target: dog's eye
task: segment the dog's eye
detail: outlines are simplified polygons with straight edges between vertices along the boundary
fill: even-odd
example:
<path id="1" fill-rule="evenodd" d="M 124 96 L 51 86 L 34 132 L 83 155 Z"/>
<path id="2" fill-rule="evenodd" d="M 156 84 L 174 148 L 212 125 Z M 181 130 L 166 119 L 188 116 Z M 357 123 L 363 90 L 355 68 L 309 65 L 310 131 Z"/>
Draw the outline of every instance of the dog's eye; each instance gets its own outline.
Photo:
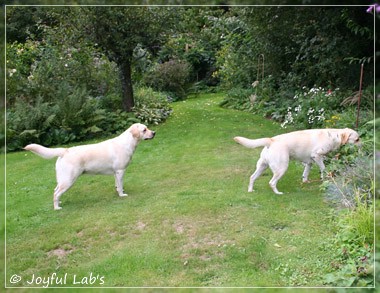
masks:
<path id="1" fill-rule="evenodd" d="M 145 133 L 147 131 L 146 127 L 143 131 Z"/>

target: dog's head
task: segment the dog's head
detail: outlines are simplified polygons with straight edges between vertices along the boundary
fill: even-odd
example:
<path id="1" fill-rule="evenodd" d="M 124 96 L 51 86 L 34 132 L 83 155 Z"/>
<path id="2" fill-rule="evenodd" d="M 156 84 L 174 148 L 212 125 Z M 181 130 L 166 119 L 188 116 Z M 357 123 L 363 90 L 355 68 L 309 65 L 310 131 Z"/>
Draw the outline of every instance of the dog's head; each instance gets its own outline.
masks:
<path id="1" fill-rule="evenodd" d="M 351 129 L 347 128 L 343 129 L 342 128 L 341 137 L 341 141 L 342 145 L 345 144 L 353 144 L 360 145 L 360 139 L 359 134 L 355 131 Z"/>
<path id="2" fill-rule="evenodd" d="M 133 124 L 130 128 L 130 132 L 132 133 L 133 137 L 139 140 L 144 140 L 153 139 L 155 135 L 155 132 L 151 130 L 148 129 L 144 124 L 136 123 L 137 124 Z"/>

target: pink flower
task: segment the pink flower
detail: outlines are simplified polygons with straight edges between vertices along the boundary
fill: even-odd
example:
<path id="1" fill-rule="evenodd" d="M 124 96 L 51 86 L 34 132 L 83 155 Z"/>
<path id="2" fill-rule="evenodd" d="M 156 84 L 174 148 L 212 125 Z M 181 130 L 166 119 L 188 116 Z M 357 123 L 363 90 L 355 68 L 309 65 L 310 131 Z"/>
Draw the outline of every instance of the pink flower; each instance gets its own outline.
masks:
<path id="1" fill-rule="evenodd" d="M 380 5 L 376 3 L 368 7 L 369 8 L 365 11 L 368 13 L 371 13 L 373 11 L 379 13 L 380 13 Z"/>

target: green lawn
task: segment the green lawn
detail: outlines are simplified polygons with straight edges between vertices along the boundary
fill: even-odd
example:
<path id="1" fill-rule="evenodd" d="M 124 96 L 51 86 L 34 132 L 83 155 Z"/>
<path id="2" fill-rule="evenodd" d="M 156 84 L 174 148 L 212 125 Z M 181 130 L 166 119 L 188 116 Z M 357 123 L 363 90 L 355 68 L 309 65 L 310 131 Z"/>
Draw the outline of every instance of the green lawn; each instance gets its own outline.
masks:
<path id="1" fill-rule="evenodd" d="M 81 176 L 70 190 L 62 196 L 62 211 L 54 211 L 52 196 L 55 185 L 54 160 L 45 160 L 31 153 L 21 152 L 7 155 L 6 234 L 6 286 L 43 286 L 29 283 L 34 275 L 40 281 L 54 273 L 62 279 L 66 276 L 65 284 L 48 283 L 50 287 L 72 286 L 85 287 L 165 287 L 170 286 L 193 287 L 246 287 L 323 286 L 322 279 L 329 269 L 332 261 L 328 246 L 332 234 L 329 217 L 330 207 L 325 203 L 317 181 L 310 184 L 301 184 L 302 165 L 294 162 L 277 186 L 285 195 L 274 195 L 268 184 L 271 174 L 269 170 L 257 180 L 254 194 L 247 193 L 248 179 L 253 171 L 261 149 L 247 149 L 233 142 L 233 136 L 260 137 L 271 136 L 284 132 L 279 125 L 252 114 L 219 108 L 218 104 L 224 97 L 220 94 L 209 94 L 173 104 L 174 112 L 166 123 L 152 128 L 157 131 L 155 139 L 140 144 L 126 173 L 124 184 L 128 197 L 120 198 L 115 193 L 113 176 Z M 9 282 L 13 274 L 23 278 L 14 285 Z M 318 167 L 311 172 L 311 179 L 318 179 Z"/>

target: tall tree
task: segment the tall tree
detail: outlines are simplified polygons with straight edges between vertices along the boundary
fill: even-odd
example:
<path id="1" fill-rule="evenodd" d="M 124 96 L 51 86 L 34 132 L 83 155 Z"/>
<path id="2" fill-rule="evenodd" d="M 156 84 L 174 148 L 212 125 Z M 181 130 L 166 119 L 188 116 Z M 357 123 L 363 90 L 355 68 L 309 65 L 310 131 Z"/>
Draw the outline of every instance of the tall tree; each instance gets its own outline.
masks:
<path id="1" fill-rule="evenodd" d="M 294 7 L 282 6 L 272 7 L 248 7 L 238 12 L 246 23 L 255 48 L 259 53 L 265 53 L 265 71 L 279 78 L 287 74 L 288 80 L 298 85 L 312 86 L 316 84 L 324 86 L 344 87 L 348 88 L 356 83 L 358 66 L 353 66 L 349 61 L 361 59 L 371 63 L 374 59 L 369 57 L 373 54 L 373 16 L 365 12 L 367 7 L 314 7 L 310 6 Z"/>
<path id="2" fill-rule="evenodd" d="M 175 18 L 174 8 L 156 7 L 149 7 L 83 7 L 87 19 L 86 24 L 88 37 L 93 41 L 101 48 L 111 61 L 113 61 L 118 65 L 120 72 L 120 77 L 122 88 L 122 104 L 124 110 L 130 112 L 134 106 L 133 88 L 132 81 L 132 69 L 134 60 L 134 50 L 138 45 L 154 53 L 158 50 L 162 41 L 166 38 L 172 27 L 174 16 Z"/>

